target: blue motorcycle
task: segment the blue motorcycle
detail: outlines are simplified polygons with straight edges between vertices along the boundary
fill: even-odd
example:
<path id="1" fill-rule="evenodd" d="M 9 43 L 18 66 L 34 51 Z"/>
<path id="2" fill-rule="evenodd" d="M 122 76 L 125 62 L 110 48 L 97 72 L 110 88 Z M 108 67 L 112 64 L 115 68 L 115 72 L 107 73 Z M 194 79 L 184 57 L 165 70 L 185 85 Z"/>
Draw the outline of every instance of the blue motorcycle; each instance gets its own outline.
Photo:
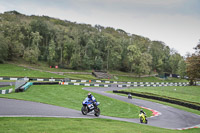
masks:
<path id="1" fill-rule="evenodd" d="M 98 117 L 100 114 L 100 109 L 96 106 L 100 105 L 100 102 L 93 102 L 88 100 L 90 99 L 86 98 L 82 103 L 83 107 L 82 106 L 81 111 L 83 115 L 87 115 L 87 113 L 94 111 L 94 115 Z"/>

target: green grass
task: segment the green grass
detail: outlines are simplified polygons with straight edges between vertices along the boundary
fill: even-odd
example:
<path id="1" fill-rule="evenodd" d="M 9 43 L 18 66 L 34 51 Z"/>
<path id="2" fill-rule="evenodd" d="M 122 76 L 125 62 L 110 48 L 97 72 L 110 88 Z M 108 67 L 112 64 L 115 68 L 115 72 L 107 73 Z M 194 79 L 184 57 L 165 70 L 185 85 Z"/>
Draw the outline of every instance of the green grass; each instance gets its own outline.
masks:
<path id="1" fill-rule="evenodd" d="M 47 62 L 42 61 L 38 61 L 37 64 L 31 64 L 22 59 L 18 59 L 17 61 L 7 62 L 9 64 L 13 63 L 17 65 L 21 65 L 20 66 L 22 65 L 28 67 L 30 67 L 42 70 L 56 72 L 92 72 L 92 70 L 79 70 L 67 69 L 59 68 L 57 69 L 52 67 L 51 69 Z"/>
<path id="2" fill-rule="evenodd" d="M 94 76 L 86 74 L 68 74 L 60 75 L 47 72 L 44 72 L 36 70 L 29 69 L 24 67 L 18 66 L 11 64 L 0 64 L 0 76 L 2 77 L 6 76 L 11 77 L 26 77 L 49 78 L 53 77 L 54 78 L 62 78 L 79 79 L 84 79 L 88 80 L 97 79 Z M 67 71 L 64 69 L 52 69 L 52 71 L 57 70 L 57 71 L 61 71 L 63 72 L 64 70 Z M 47 71 L 51 68 L 45 68 L 47 69 L 42 68 L 46 71 Z"/>
<path id="3" fill-rule="evenodd" d="M 0 118 L 0 132 L 10 133 L 21 132 L 19 133 L 28 132 L 36 132 L 34 133 L 43 132 L 98 132 L 96 133 L 107 132 L 111 133 L 120 132 L 127 132 L 158 133 L 162 132 L 166 133 L 187 132 L 196 133 L 200 132 L 200 128 L 181 131 L 163 129 L 144 125 L 125 122 L 109 120 L 101 119 L 75 119 L 53 118 Z M 81 103 L 86 96 L 87 95 L 87 91 L 81 89 L 83 86 L 65 86 L 53 85 L 49 86 L 45 85 L 43 86 L 33 86 L 25 92 L 21 93 L 13 93 L 4 95 L 0 95 L 0 97 L 5 97 L 9 98 L 20 99 L 39 102 L 80 110 L 81 106 Z M 102 115 L 106 115 L 111 116 L 129 118 L 138 118 L 139 107 L 117 100 L 96 94 L 93 95 L 101 102 L 100 108 Z M 59 75 L 43 72 L 31 70 L 23 67 L 19 67 L 15 65 L 7 64 L 0 64 L 0 76 L 19 77 L 39 77 L 48 78 L 52 77 L 57 78 L 66 78 L 64 77 L 75 79 L 92 79 L 91 75 L 73 74 Z M 187 82 L 187 80 L 181 80 L 173 78 L 172 79 L 164 80 L 155 77 L 141 78 L 137 78 L 126 76 L 117 76 L 118 79 L 111 79 L 115 81 L 144 82 Z M 39 65 L 31 65 L 31 67 L 38 68 L 42 70 L 54 71 L 61 72 L 71 72 L 75 70 L 61 69 L 50 69 L 47 64 L 40 63 Z M 200 112 L 195 110 L 172 104 L 162 102 L 154 100 L 149 100 L 156 102 L 172 106 L 186 111 L 195 113 L 200 115 Z M 199 91 L 194 88 L 195 92 L 191 92 L 187 96 L 181 94 L 183 98 L 188 97 L 195 94 L 199 95 Z M 150 117 L 151 111 L 145 110 Z M 91 70 L 87 70 L 86 72 L 91 72 Z M 25 65 L 30 66 L 29 63 Z M 77 72 L 82 72 L 78 70 Z M 120 74 L 123 75 L 123 73 Z"/>
<path id="4" fill-rule="evenodd" d="M 11 89 L 11 88 L 15 89 L 15 86 L 8 86 L 4 87 L 0 87 L 0 90 L 4 90 Z"/>
<path id="5" fill-rule="evenodd" d="M 50 104 L 69 108 L 80 110 L 82 106 L 82 102 L 85 98 L 87 95 L 88 91 L 82 90 L 83 86 L 79 86 L 67 85 L 69 86 L 62 85 L 64 86 L 58 85 L 44 85 L 40 86 L 34 85 L 29 88 L 26 92 L 20 93 L 13 93 L 4 95 L 0 95 L 0 97 L 19 99 L 38 102 Z M 141 108 L 132 104 L 126 103 L 122 101 L 114 99 L 97 94 L 93 94 L 97 100 L 101 103 L 100 107 L 102 115 L 118 117 L 129 118 L 138 118 L 138 114 L 140 109 Z M 149 110 L 144 110 L 147 112 L 147 116 L 151 116 L 152 111 L 151 113 Z"/>
<path id="6" fill-rule="evenodd" d="M 44 72 L 35 70 L 29 69 L 25 67 L 20 67 L 16 65 L 12 64 L 0 64 L 0 76 L 17 77 L 33 77 L 48 78 L 52 78 L 50 77 L 57 78 L 61 78 L 80 79 L 85 79 L 87 80 L 98 79 L 94 77 L 94 76 L 86 74 L 74 74 L 68 73 L 63 75 L 53 74 L 48 72 Z M 116 77 L 112 79 L 108 79 L 111 81 L 115 81 L 132 82 L 188 82 L 188 81 L 184 79 L 170 78 L 164 80 L 157 77 L 140 77 L 142 78 L 136 77 L 130 77 L 132 75 L 130 73 L 126 75 L 130 75 L 130 76 L 113 76 Z M 40 63 L 36 65 L 26 64 L 22 64 L 28 67 L 31 67 L 36 68 L 41 70 L 59 72 L 92 72 L 92 70 L 83 70 L 85 71 L 80 70 L 62 69 L 49 68 L 47 64 L 43 63 L 40 62 Z M 121 72 L 118 71 L 113 73 L 118 73 L 123 75 L 125 73 Z M 21 64 L 16 62 L 18 65 Z M 105 80 L 109 80 L 107 79 L 102 79 Z"/>
<path id="7" fill-rule="evenodd" d="M 200 97 L 199 99 L 200 93 L 200 86 L 170 86 L 166 87 L 142 87 L 130 89 L 126 89 L 125 91 L 133 92 L 137 92 L 150 93 L 158 95 L 162 97 L 163 96 L 164 96 L 180 99 L 192 102 L 195 102 L 200 103 Z"/>
<path id="8" fill-rule="evenodd" d="M 1 133 L 17 133 L 15 132 L 24 133 L 87 133 L 91 132 L 100 133 L 123 133 L 121 132 L 128 133 L 198 133 L 200 132 L 200 128 L 180 131 L 176 130 L 164 129 L 145 125 L 126 122 L 112 120 L 102 119 L 90 119 L 68 118 L 22 118 L 10 118 L 4 117 L 6 118 L 0 118 L 0 125 Z"/>
<path id="9" fill-rule="evenodd" d="M 64 74 L 65 77 L 71 79 L 78 79 L 91 80 L 97 80 L 97 78 L 91 75 L 88 75 L 84 74 L 86 75 L 82 74 Z"/>
<path id="10" fill-rule="evenodd" d="M 123 76 L 114 76 L 115 78 L 109 80 L 113 81 L 117 81 L 130 82 L 187 82 L 189 81 L 184 79 L 170 78 L 166 79 L 166 80 L 158 78 L 159 77 L 137 77 Z M 116 78 L 118 79 L 115 79 Z"/>
<path id="11" fill-rule="evenodd" d="M 157 103 L 158 103 L 169 106 L 182 110 L 196 114 L 200 115 L 200 111 L 193 109 L 178 105 L 169 103 L 156 100 L 145 98 L 134 96 L 131 97 L 133 98 L 140 99 L 150 101 Z M 114 93 L 115 94 L 127 97 L 127 95 L 126 94 Z M 108 93 L 112 93 L 114 92 L 110 92 Z"/>
<path id="12" fill-rule="evenodd" d="M 49 78 L 53 77 L 54 78 L 65 78 L 65 76 L 61 75 L 53 74 L 51 73 L 38 71 L 29 69 L 22 67 L 17 66 L 12 64 L 0 64 L 0 76 L 17 77 L 36 77 Z"/>

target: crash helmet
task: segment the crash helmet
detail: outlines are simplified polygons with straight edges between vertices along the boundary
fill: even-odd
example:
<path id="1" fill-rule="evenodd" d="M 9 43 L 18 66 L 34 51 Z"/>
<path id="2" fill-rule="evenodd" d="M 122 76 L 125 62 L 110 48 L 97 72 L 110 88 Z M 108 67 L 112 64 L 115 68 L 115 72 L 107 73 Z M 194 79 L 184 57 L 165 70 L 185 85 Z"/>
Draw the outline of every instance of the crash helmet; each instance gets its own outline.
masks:
<path id="1" fill-rule="evenodd" d="M 143 112 L 142 108 L 140 111 L 141 112 Z"/>
<path id="2" fill-rule="evenodd" d="M 88 98 L 91 98 L 92 96 L 92 94 L 90 93 L 88 93 Z"/>

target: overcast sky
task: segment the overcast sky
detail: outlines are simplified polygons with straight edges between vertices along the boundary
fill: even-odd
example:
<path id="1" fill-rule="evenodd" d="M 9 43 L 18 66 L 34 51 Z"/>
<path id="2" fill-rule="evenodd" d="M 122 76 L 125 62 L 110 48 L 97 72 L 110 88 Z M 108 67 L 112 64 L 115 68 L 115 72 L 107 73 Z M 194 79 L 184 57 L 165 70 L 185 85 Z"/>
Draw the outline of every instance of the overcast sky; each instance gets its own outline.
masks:
<path id="1" fill-rule="evenodd" d="M 52 17 L 79 23 L 83 23 L 95 25 L 96 24 L 107 27 L 112 27 L 116 29 L 122 29 L 129 33 L 134 34 L 140 35 L 148 38 L 152 40 L 157 40 L 162 41 L 171 48 L 173 48 L 178 51 L 181 55 L 185 56 L 187 52 L 194 53 L 193 49 L 199 41 L 200 37 L 200 0 L 0 0 L 0 13 L 7 11 L 15 10 L 23 14 L 30 15 L 46 15 Z"/>

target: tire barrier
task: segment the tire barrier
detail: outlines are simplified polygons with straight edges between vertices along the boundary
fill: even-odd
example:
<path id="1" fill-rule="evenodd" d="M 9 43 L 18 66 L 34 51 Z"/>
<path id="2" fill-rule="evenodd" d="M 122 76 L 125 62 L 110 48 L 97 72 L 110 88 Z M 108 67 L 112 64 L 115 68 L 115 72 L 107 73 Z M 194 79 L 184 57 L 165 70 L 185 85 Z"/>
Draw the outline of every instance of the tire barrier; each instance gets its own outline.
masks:
<path id="1" fill-rule="evenodd" d="M 8 94 L 12 92 L 13 90 L 13 88 L 5 90 L 0 90 L 0 94 Z"/>
<path id="2" fill-rule="evenodd" d="M 114 81 L 98 80 L 77 80 L 69 79 L 53 78 L 31 78 L 31 77 L 29 78 L 25 77 L 24 80 L 29 81 L 43 81 L 56 82 L 54 81 L 60 82 L 58 81 L 67 82 L 71 82 L 76 83 L 74 82 L 89 83 L 93 82 L 98 83 L 115 84 L 124 84 L 122 85 L 118 85 L 118 87 L 140 87 L 144 86 L 146 87 L 150 86 L 154 87 L 159 86 L 185 86 L 189 85 L 189 82 L 122 82 Z M 0 80 L 17 80 L 21 79 L 21 77 L 16 78 L 10 77 L 0 77 Z M 200 83 L 200 82 L 196 82 L 199 83 Z"/>
<path id="3" fill-rule="evenodd" d="M 117 87 L 155 87 L 168 86 L 187 86 L 187 84 L 125 84 L 127 85 L 123 84 L 125 85 L 117 85 Z"/>
<path id="4" fill-rule="evenodd" d="M 122 83 L 128 84 L 141 85 L 169 85 L 173 84 L 178 85 L 189 85 L 189 82 L 124 82 Z"/>
<path id="5" fill-rule="evenodd" d="M 30 86 L 35 85 L 52 85 L 59 84 L 59 82 L 26 82 L 25 84 L 15 89 L 15 92 L 23 92 L 27 90 Z"/>
<path id="6" fill-rule="evenodd" d="M 30 86 L 35 85 L 52 85 L 59 84 L 59 82 L 29 82 L 25 83 L 25 84 L 21 86 L 16 89 L 15 88 L 15 92 L 23 92 L 27 90 Z"/>
<path id="7" fill-rule="evenodd" d="M 150 85 L 148 86 L 153 85 L 164 85 L 162 86 L 167 85 L 171 86 L 169 85 L 182 86 L 180 85 L 184 86 L 189 85 L 189 82 L 125 82 L 113 81 L 99 80 L 66 80 L 66 82 L 91 82 L 102 83 L 106 83 L 111 84 L 109 83 L 116 84 L 120 84 L 118 83 L 122 84 L 122 83 L 130 85 L 132 84 L 135 85 Z"/>
<path id="8" fill-rule="evenodd" d="M 103 84 L 91 84 L 77 83 L 65 82 L 61 82 L 58 84 L 63 85 L 76 85 L 89 86 L 102 87 L 111 87 L 111 85 Z"/>
<path id="9" fill-rule="evenodd" d="M 33 83 L 31 82 L 26 82 L 25 84 L 15 89 L 15 92 L 22 92 L 26 91 L 29 87 L 33 85 Z"/>
<path id="10" fill-rule="evenodd" d="M 115 93 L 128 94 L 126 95 L 130 94 L 136 96 L 150 99 L 162 101 L 174 104 L 179 105 L 190 108 L 197 110 L 200 110 L 200 104 L 198 103 L 186 101 L 178 99 L 172 98 L 165 98 L 156 96 L 150 95 L 145 94 L 137 93 L 122 91 L 113 90 L 113 93 Z"/>

